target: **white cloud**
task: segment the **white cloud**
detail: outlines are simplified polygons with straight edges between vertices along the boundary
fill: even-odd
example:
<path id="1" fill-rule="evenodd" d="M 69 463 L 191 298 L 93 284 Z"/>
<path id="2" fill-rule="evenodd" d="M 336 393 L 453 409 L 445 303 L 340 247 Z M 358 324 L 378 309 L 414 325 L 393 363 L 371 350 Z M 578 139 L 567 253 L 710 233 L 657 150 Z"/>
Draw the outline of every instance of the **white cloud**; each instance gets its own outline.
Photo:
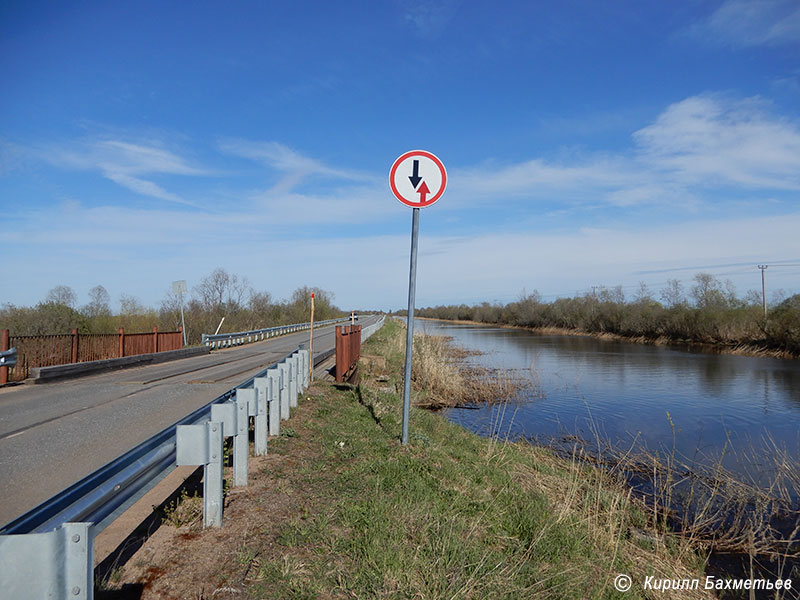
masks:
<path id="1" fill-rule="evenodd" d="M 289 192 L 306 178 L 312 176 L 322 176 L 336 179 L 360 182 L 374 181 L 374 177 L 356 171 L 331 167 L 321 162 L 303 155 L 278 142 L 268 142 L 237 139 L 228 139 L 219 143 L 219 147 L 222 152 L 256 161 L 285 174 L 281 181 L 274 187 L 273 192 Z"/>
<path id="2" fill-rule="evenodd" d="M 195 204 L 185 200 L 176 194 L 172 194 L 153 182 L 110 170 L 104 171 L 105 177 L 135 192 L 143 195 L 178 203 L 192 206 L 196 206 Z"/>
<path id="3" fill-rule="evenodd" d="M 777 260 L 797 256 L 796 232 L 800 227 L 799 214 L 723 221 L 704 219 L 703 203 L 726 202 L 732 190 L 759 202 L 767 194 L 779 199 L 800 186 L 800 126 L 775 114 L 763 100 L 706 95 L 688 98 L 665 108 L 652 124 L 634 133 L 628 151 L 549 160 L 540 157 L 502 165 L 489 161 L 474 167 L 451 166 L 448 193 L 436 210 L 437 219 L 426 220 L 420 241 L 419 304 L 511 299 L 522 288 L 569 295 L 589 285 L 637 284 L 642 272 L 688 265 Z M 407 209 L 391 199 L 384 173 L 363 174 L 323 163 L 277 143 L 234 140 L 220 144 L 222 152 L 261 163 L 288 179 L 320 178 L 322 184 L 300 189 L 243 190 L 240 180 L 226 179 L 227 190 L 214 190 L 222 206 L 236 207 L 215 212 L 132 208 L 110 199 L 107 206 L 83 206 L 77 192 L 63 206 L 12 213 L 14 228 L 0 229 L 0 250 L 13 256 L 8 277 L 20 283 L 4 294 L 31 294 L 40 279 L 50 287 L 63 280 L 82 290 L 102 282 L 114 295 L 135 292 L 146 304 L 157 304 L 168 283 L 177 278 L 198 279 L 218 265 L 248 276 L 256 286 L 282 298 L 299 285 L 314 284 L 335 291 L 343 306 L 358 306 L 402 307 L 408 272 L 408 235 L 369 235 L 369 231 L 397 231 L 397 223 L 410 217 Z M 155 182 L 157 176 L 197 177 L 212 174 L 159 143 L 135 143 L 120 139 L 97 139 L 47 148 L 47 161 L 64 168 L 94 171 L 126 188 L 173 203 L 182 202 L 182 195 Z M 559 233 L 523 233 L 520 221 L 536 215 L 539 201 Z M 612 229 L 582 229 L 598 214 L 585 209 L 613 207 L 620 224 Z M 489 202 L 502 203 L 491 226 L 476 220 L 467 210 Z M 454 220 L 467 225 L 472 236 L 435 235 L 437 231 L 457 231 Z M 658 225 L 649 209 L 655 206 L 677 226 Z M 348 277 L 370 282 L 352 293 Z M 38 298 L 8 297 L 0 300 L 33 304 Z M 779 287 L 796 288 L 796 284 L 775 283 Z M 734 281 L 743 292 L 749 283 Z M 627 215 L 636 213 L 635 225 Z"/>
<path id="4" fill-rule="evenodd" d="M 800 124 L 772 114 L 768 103 L 758 98 L 741 99 L 709 94 L 688 98 L 667 107 L 652 124 L 632 133 L 633 145 L 626 153 L 579 156 L 573 160 L 547 161 L 539 158 L 509 165 L 484 164 L 475 167 L 450 170 L 449 190 L 468 204 L 475 204 L 496 198 L 505 200 L 516 197 L 590 206 L 602 205 L 619 207 L 644 206 L 667 200 L 673 205 L 696 208 L 722 188 L 778 192 L 800 190 Z"/>
<path id="5" fill-rule="evenodd" d="M 14 231 L 0 231 L 0 245 L 16 249 L 7 276 L 20 284 L 5 290 L 0 302 L 33 303 L 39 298 L 22 297 L 42 286 L 41 294 L 63 280 L 82 293 L 101 282 L 116 297 L 121 293 L 134 293 L 147 305 L 157 305 L 172 280 L 180 278 L 195 282 L 218 266 L 249 277 L 256 289 L 269 291 L 277 298 L 287 297 L 298 285 L 319 285 L 334 292 L 341 307 L 401 308 L 407 295 L 409 234 L 372 235 L 360 227 L 336 228 L 341 237 L 325 234 L 297 239 L 295 227 L 291 239 L 272 226 L 270 215 L 235 212 L 218 215 L 112 207 L 87 208 L 72 203 L 62 209 L 34 213 Z M 489 229 L 472 236 L 432 234 L 423 227 L 419 246 L 418 299 L 419 306 L 443 303 L 512 300 L 522 288 L 538 289 L 545 294 L 575 294 L 590 285 L 625 285 L 634 288 L 643 278 L 657 291 L 669 276 L 655 271 L 700 265 L 767 262 L 797 255 L 796 231 L 800 230 L 800 213 L 772 217 L 683 221 L 678 225 L 591 227 L 543 233 Z M 741 293 L 760 283 L 756 269 L 732 278 Z M 797 289 L 796 282 L 773 279 L 772 286 Z M 686 271 L 686 281 L 695 273 Z"/>
<path id="6" fill-rule="evenodd" d="M 477 168 L 454 170 L 460 184 L 476 193 L 517 194 L 530 193 L 537 188 L 559 189 L 614 188 L 630 182 L 631 168 L 622 157 L 605 158 L 601 157 L 592 159 L 582 164 L 563 164 L 549 163 L 539 158 L 512 165 L 496 168 L 491 165 L 483 165 Z"/>
<path id="7" fill-rule="evenodd" d="M 709 95 L 692 97 L 669 106 L 653 124 L 634 133 L 641 159 L 659 171 L 682 183 L 707 185 L 732 184 L 778 190 L 800 190 L 800 128 L 797 123 L 774 117 L 767 112 L 767 104 L 757 98 L 738 100 Z"/>
<path id="8" fill-rule="evenodd" d="M 132 174 L 145 174 L 150 173 L 200 176 L 209 174 L 209 171 L 191 166 L 182 158 L 170 151 L 155 145 L 146 146 L 117 140 L 99 140 L 91 143 L 93 150 L 90 155 L 99 164 L 107 169 Z"/>
<path id="9" fill-rule="evenodd" d="M 65 144 L 51 144 L 29 147 L 28 152 L 37 158 L 58 167 L 78 170 L 99 171 L 103 177 L 139 194 L 176 203 L 195 206 L 195 204 L 174 193 L 168 191 L 146 177 L 169 175 L 192 176 L 204 176 L 211 175 L 212 171 L 190 165 L 185 159 L 161 146 L 158 142 L 138 143 L 112 139 L 92 138 Z"/>
<path id="10" fill-rule="evenodd" d="M 720 43 L 728 43 L 741 46 L 747 46 L 796 44 L 800 43 L 800 7 L 795 0 L 726 0 L 714 13 L 693 28 L 692 32 L 698 37 Z"/>

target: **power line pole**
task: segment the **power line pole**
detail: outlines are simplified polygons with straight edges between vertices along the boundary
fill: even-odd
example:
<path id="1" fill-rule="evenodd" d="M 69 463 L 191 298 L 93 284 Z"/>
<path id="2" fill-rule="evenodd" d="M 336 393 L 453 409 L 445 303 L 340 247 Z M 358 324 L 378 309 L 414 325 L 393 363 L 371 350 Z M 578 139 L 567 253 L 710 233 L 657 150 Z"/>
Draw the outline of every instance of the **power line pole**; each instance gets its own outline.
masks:
<path id="1" fill-rule="evenodd" d="M 763 309 L 765 320 L 767 316 L 767 307 L 765 289 L 765 271 L 769 265 L 758 265 L 757 267 L 761 270 L 762 286 L 762 299 Z"/>

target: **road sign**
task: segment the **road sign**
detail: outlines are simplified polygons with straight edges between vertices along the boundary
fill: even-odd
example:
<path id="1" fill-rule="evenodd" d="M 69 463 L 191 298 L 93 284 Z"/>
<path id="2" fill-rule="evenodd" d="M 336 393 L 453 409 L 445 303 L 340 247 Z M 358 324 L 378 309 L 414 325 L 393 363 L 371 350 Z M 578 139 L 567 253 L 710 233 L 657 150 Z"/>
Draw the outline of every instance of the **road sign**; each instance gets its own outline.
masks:
<path id="1" fill-rule="evenodd" d="M 180 280 L 178 281 L 174 281 L 172 284 L 173 293 L 177 295 L 181 295 L 187 293 L 187 284 L 185 280 Z"/>
<path id="2" fill-rule="evenodd" d="M 396 159 L 390 171 L 390 186 L 395 197 L 402 203 L 413 208 L 420 208 L 432 205 L 442 196 L 446 188 L 447 178 L 445 167 L 439 158 L 429 152 L 421 150 L 408 151 Z"/>
<path id="3" fill-rule="evenodd" d="M 403 204 L 412 208 L 412 225 L 406 343 L 404 374 L 401 440 L 402 445 L 408 445 L 409 431 L 411 372 L 413 341 L 417 254 L 419 223 L 419 209 L 433 204 L 443 195 L 447 182 L 446 170 L 441 160 L 430 152 L 419 150 L 413 150 L 405 153 L 395 160 L 390 170 L 389 183 L 394 196 Z"/>

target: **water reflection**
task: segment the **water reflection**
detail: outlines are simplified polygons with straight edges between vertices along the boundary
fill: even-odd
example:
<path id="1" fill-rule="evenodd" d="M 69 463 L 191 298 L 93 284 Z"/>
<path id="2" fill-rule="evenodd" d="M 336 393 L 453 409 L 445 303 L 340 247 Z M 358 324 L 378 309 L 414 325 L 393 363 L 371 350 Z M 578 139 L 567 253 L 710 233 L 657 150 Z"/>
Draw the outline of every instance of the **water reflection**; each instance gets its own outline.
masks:
<path id="1" fill-rule="evenodd" d="M 741 457 L 755 447 L 756 454 L 774 443 L 796 461 L 800 458 L 800 361 L 706 353 L 684 347 L 649 346 L 577 336 L 540 335 L 518 330 L 421 320 L 415 326 L 421 331 L 452 336 L 460 346 L 481 350 L 484 354 L 469 358 L 474 364 L 491 368 L 511 369 L 537 383 L 545 394 L 542 398 L 532 397 L 502 416 L 502 436 L 538 440 L 555 439 L 571 433 L 590 439 L 603 435 L 612 444 L 625 445 L 639 439 L 650 451 L 675 451 L 690 459 L 704 462 L 719 460 L 727 468 L 759 478 L 764 474 Z M 498 407 L 449 410 L 448 418 L 483 435 L 492 433 L 501 419 Z"/>

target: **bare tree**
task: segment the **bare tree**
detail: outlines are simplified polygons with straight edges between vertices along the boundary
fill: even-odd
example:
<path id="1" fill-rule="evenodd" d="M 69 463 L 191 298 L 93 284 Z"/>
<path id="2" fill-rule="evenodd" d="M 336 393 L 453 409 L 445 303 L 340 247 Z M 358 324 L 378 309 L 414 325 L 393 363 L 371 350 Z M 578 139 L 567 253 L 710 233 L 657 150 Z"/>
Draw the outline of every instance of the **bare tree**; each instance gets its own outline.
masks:
<path id="1" fill-rule="evenodd" d="M 643 281 L 639 281 L 638 287 L 635 298 L 636 302 L 641 303 L 647 303 L 653 300 L 653 295 L 647 284 Z"/>
<path id="2" fill-rule="evenodd" d="M 289 318 L 298 322 L 306 321 L 310 318 L 311 294 L 315 293 L 315 319 L 322 320 L 332 318 L 336 309 L 333 304 L 334 294 L 316 287 L 303 286 L 294 291 L 287 307 Z"/>
<path id="3" fill-rule="evenodd" d="M 255 313 L 261 314 L 262 313 L 267 313 L 273 307 L 272 295 L 268 292 L 251 292 L 248 304 L 248 308 Z"/>
<path id="4" fill-rule="evenodd" d="M 679 280 L 675 279 L 669 279 L 665 288 L 661 289 L 660 297 L 663 303 L 670 308 L 679 306 L 685 304 L 686 302 L 683 291 L 683 288 Z"/>
<path id="5" fill-rule="evenodd" d="M 695 301 L 697 307 L 702 308 L 714 308 L 732 307 L 736 302 L 735 290 L 731 281 L 727 280 L 724 285 L 712 275 L 708 273 L 699 273 L 694 276 L 695 284 L 691 290 L 691 294 Z"/>
<path id="6" fill-rule="evenodd" d="M 101 285 L 97 285 L 89 291 L 90 303 L 82 309 L 85 315 L 92 317 L 106 316 L 111 314 L 110 303 L 110 296 L 105 288 Z"/>
<path id="7" fill-rule="evenodd" d="M 63 285 L 58 285 L 51 289 L 46 296 L 45 301 L 47 303 L 59 304 L 74 308 L 77 300 L 76 294 L 71 287 Z"/>
<path id="8" fill-rule="evenodd" d="M 122 294 L 120 297 L 120 308 L 121 306 L 120 314 L 124 316 L 139 316 L 147 313 L 147 309 L 140 303 L 138 299 L 133 296 L 126 294 Z"/>
<path id="9" fill-rule="evenodd" d="M 172 288 L 170 288 L 161 303 L 160 308 L 160 313 L 161 317 L 169 322 L 171 326 L 176 328 L 181 326 L 181 307 L 183 299 L 181 294 L 176 294 Z"/>
<path id="10" fill-rule="evenodd" d="M 245 276 L 241 278 L 234 274 L 232 275 L 222 268 L 217 268 L 209 275 L 201 280 L 199 284 L 195 286 L 194 291 L 202 305 L 207 310 L 230 313 L 236 312 L 242 308 L 244 299 L 251 290 L 249 282 Z"/>

